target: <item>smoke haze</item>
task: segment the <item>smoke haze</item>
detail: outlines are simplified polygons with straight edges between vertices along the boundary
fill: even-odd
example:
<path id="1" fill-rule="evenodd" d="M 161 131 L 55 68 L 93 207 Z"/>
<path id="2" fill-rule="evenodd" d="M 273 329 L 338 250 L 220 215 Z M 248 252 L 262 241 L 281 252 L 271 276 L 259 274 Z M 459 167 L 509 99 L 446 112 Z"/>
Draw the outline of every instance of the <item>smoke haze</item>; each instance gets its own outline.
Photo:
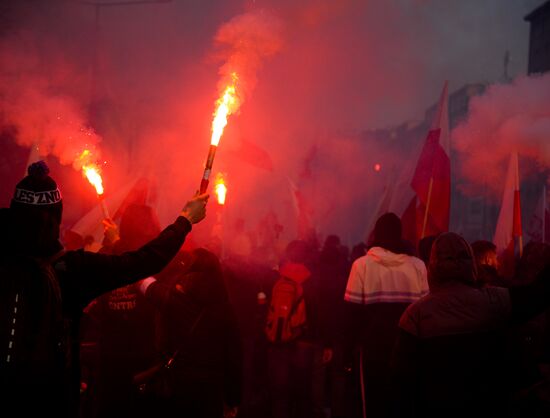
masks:
<path id="1" fill-rule="evenodd" d="M 243 89 L 239 114 L 231 115 L 214 163 L 214 170 L 226 173 L 228 184 L 226 215 L 228 224 L 243 216 L 250 231 L 270 213 L 275 214 L 287 239 L 296 235 L 294 198 L 290 182 L 300 189 L 310 208 L 310 215 L 323 236 L 337 232 L 348 245 L 361 241 L 383 189 L 405 163 L 416 143 L 402 145 L 379 140 L 370 130 L 424 118 L 424 110 L 436 101 L 444 80 L 450 80 L 451 90 L 469 82 L 495 81 L 501 77 L 504 51 L 511 51 L 510 77 L 526 72 L 528 26 L 522 17 L 542 2 L 537 0 L 509 1 L 463 1 L 417 0 L 373 1 L 211 0 L 198 2 L 172 1 L 145 4 L 109 6 L 105 0 L 97 7 L 80 1 L 5 1 L 0 56 L 0 109 L 3 125 L 15 127 L 15 140 L 26 148 L 38 142 L 42 152 L 70 166 L 83 147 L 89 147 L 104 166 L 106 196 L 113 196 L 141 176 L 152 179 L 158 188 L 151 199 L 164 225 L 172 220 L 185 201 L 198 187 L 209 143 L 212 114 L 216 100 L 233 70 L 239 73 Z M 500 127 L 489 143 L 496 144 L 524 134 L 529 136 L 529 155 L 535 157 L 539 134 L 549 123 L 544 117 L 515 115 L 510 103 L 489 112 L 495 101 L 503 101 L 517 89 L 540 90 L 535 84 L 548 83 L 548 79 L 520 79 L 513 86 L 496 86 L 475 103 L 473 117 L 456 132 L 462 177 L 475 182 L 472 169 L 489 157 L 488 176 L 498 176 L 505 149 L 493 155 L 481 132 Z M 65 221 L 69 227 L 94 205 L 94 196 L 77 171 L 60 169 L 56 178 L 65 192 Z M 542 94 L 525 96 L 515 109 L 549 106 Z M 193 232 L 199 237 L 208 235 L 208 222 Z M 486 151 L 476 147 L 479 141 L 487 145 Z M 484 122 L 485 114 L 492 117 L 490 126 Z M 540 165 L 549 163 L 538 157 Z"/>
<path id="2" fill-rule="evenodd" d="M 460 175 L 468 181 L 473 193 L 486 189 L 494 196 L 500 196 L 510 154 L 514 152 L 525 158 L 527 163 L 520 167 L 522 178 L 550 169 L 550 143 L 548 137 L 550 130 L 550 74 L 542 76 L 518 77 L 512 84 L 490 86 L 484 95 L 472 99 L 468 120 L 456 128 L 453 134 L 454 143 L 460 155 Z"/>

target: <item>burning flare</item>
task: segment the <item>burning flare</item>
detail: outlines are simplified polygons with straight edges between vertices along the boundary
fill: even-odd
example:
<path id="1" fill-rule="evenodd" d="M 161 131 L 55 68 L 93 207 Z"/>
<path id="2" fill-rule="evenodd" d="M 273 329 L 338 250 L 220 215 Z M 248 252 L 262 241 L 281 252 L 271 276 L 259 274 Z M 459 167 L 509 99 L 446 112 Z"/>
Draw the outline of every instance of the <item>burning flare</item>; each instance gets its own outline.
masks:
<path id="1" fill-rule="evenodd" d="M 224 181 L 223 177 L 219 174 L 218 174 L 215 185 L 214 189 L 217 197 L 218 204 L 223 205 L 225 204 L 226 196 L 227 192 L 227 188 Z"/>
<path id="2" fill-rule="evenodd" d="M 90 165 L 86 165 L 82 167 L 84 174 L 90 183 L 95 187 L 97 195 L 99 196 L 103 195 L 104 191 L 101 174 L 98 166 L 94 164 Z"/>
<path id="3" fill-rule="evenodd" d="M 78 170 L 82 169 L 82 174 L 95 188 L 102 212 L 105 219 L 110 219 L 110 215 L 104 201 L 104 192 L 103 183 L 101 175 L 101 168 L 95 161 L 95 157 L 89 149 L 85 149 L 74 161 L 73 167 Z"/>
<path id="4" fill-rule="evenodd" d="M 211 145 L 218 146 L 220 139 L 227 124 L 227 120 L 228 116 L 236 112 L 241 104 L 237 92 L 237 85 L 238 77 L 236 73 L 232 73 L 231 77 L 232 79 L 232 83 L 226 87 L 221 97 L 216 102 L 217 106 L 212 124 L 212 130 Z"/>
<path id="5" fill-rule="evenodd" d="M 93 161 L 93 157 L 92 153 L 89 149 L 85 149 L 76 159 L 74 165 L 78 169 L 82 169 L 83 176 L 87 178 L 87 179 L 94 187 L 98 196 L 102 196 L 104 192 L 103 183 L 101 175 L 101 170 L 99 166 Z"/>
<path id="6" fill-rule="evenodd" d="M 212 124 L 212 133 L 211 142 L 200 186 L 199 193 L 205 193 L 208 187 L 210 174 L 212 170 L 213 163 L 217 147 L 226 125 L 228 116 L 236 112 L 240 105 L 240 100 L 237 93 L 237 85 L 238 77 L 236 73 L 231 73 L 232 83 L 225 88 L 224 92 L 217 102 L 217 105 Z"/>

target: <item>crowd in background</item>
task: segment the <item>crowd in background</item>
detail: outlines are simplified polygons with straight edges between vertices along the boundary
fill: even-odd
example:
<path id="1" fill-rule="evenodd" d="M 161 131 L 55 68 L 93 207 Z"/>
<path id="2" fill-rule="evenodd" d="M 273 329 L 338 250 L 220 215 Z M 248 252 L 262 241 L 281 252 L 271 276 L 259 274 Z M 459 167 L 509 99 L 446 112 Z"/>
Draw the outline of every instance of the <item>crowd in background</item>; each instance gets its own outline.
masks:
<path id="1" fill-rule="evenodd" d="M 550 255 L 550 244 L 527 243 L 520 258 L 518 254 L 513 275 L 503 269 L 494 244 L 486 240 L 468 243 L 456 234 L 426 237 L 416 246 L 402 239 L 400 221 L 394 214 L 387 214 L 380 218 L 368 243 L 359 243 L 350 250 L 337 235 L 328 235 L 321 246 L 315 237 L 296 239 L 278 251 L 275 244 L 262 258 L 240 224 L 222 256 L 220 245 L 206 252 L 220 261 L 220 282 L 215 286 L 196 281 L 201 306 L 228 306 L 225 314 L 203 326 L 210 335 L 191 349 L 187 379 L 179 385 L 203 403 L 213 396 L 232 397 L 239 417 L 348 417 L 423 416 L 472 414 L 473 405 L 484 399 L 477 412 L 489 416 L 548 416 L 550 409 L 550 311 L 544 309 L 550 298 L 538 302 L 539 307 L 515 322 L 510 316 L 511 306 L 508 293 L 497 293 L 494 289 L 523 287 L 535 283 Z M 166 328 L 158 311 L 142 293 L 138 284 L 111 292 L 94 301 L 86 310 L 83 345 L 82 418 L 149 415 L 151 411 L 135 393 L 131 377 L 159 357 L 159 329 Z M 274 285 L 283 273 L 302 284 L 307 322 L 304 332 L 289 343 L 272 343 L 266 336 L 266 322 Z M 136 248 L 158 232 L 153 213 L 147 207 L 130 207 L 120 226 L 120 239 L 115 246 L 105 245 L 100 251 L 119 251 Z M 429 362 L 422 358 L 436 382 L 423 382 L 431 395 L 415 391 L 427 377 L 413 374 L 403 363 L 410 354 L 408 337 L 431 353 Z M 441 299 L 423 315 L 437 315 L 448 323 L 419 325 L 426 318 L 403 320 L 411 304 L 432 292 Z M 177 267 L 191 252 L 186 250 L 157 278 L 165 283 L 177 283 L 184 271 Z M 387 284 L 372 285 L 375 274 L 380 281 L 389 270 L 406 278 L 407 284 L 388 289 Z M 236 334 L 227 335 L 227 327 L 239 334 L 239 341 L 233 341 L 231 357 L 216 351 L 214 345 L 226 346 Z M 436 241 L 445 266 L 430 275 L 430 262 L 436 263 L 433 247 Z M 362 298 L 354 298 L 354 281 L 361 280 Z M 465 288 L 437 284 L 438 273 L 440 282 L 458 283 Z M 423 405 L 412 405 L 411 396 L 422 398 Z M 443 382 L 442 370 L 457 382 Z M 304 268 L 284 273 L 288 264 Z M 367 277 L 356 278 L 358 269 L 365 269 Z M 548 296 L 547 286 L 539 286 L 540 294 Z M 373 274 L 373 266 L 380 264 L 382 271 Z M 167 332 L 179 333 L 182 327 L 178 325 Z M 470 287 L 481 295 L 468 293 Z M 465 333 L 471 341 L 461 341 Z M 164 315 L 164 322 L 175 320 Z M 234 314 L 234 322 L 226 322 Z"/>

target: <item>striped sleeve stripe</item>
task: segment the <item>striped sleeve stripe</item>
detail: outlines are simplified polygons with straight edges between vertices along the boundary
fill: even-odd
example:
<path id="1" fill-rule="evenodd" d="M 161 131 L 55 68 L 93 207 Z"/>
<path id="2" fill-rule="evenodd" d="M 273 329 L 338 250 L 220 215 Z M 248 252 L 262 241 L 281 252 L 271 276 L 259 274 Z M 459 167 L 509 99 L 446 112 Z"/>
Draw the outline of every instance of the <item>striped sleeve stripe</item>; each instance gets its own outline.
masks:
<path id="1" fill-rule="evenodd" d="M 414 292 L 392 291 L 376 291 L 374 292 L 369 292 L 364 294 L 364 298 L 369 298 L 383 296 L 387 296 L 392 297 L 390 296 L 400 297 L 398 296 L 407 297 L 412 297 L 419 298 L 428 293 L 423 291 L 419 292 Z M 363 293 L 354 292 L 350 290 L 346 290 L 346 295 L 355 296 L 353 297 L 363 298 Z"/>
<path id="2" fill-rule="evenodd" d="M 344 296 L 344 300 L 355 303 L 364 303 L 363 297 L 362 294 L 358 294 L 353 292 L 349 292 L 347 290 Z"/>
<path id="3" fill-rule="evenodd" d="M 349 302 L 365 304 L 382 303 L 380 302 L 389 303 L 412 303 L 424 296 L 426 293 L 422 292 L 416 293 L 418 292 L 373 292 L 368 294 L 364 294 L 348 291 L 346 291 L 344 299 Z"/>

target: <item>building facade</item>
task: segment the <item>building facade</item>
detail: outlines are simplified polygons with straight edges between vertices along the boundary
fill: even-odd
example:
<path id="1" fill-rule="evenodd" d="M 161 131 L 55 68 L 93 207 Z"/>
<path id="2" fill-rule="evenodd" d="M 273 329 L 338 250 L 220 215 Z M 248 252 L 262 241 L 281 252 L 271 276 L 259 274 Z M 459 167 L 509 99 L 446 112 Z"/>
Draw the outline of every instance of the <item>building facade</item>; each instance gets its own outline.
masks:
<path id="1" fill-rule="evenodd" d="M 528 74 L 533 74 L 544 73 L 550 70 L 550 1 L 547 1 L 526 16 L 525 20 L 530 23 L 529 49 L 528 64 Z"/>

